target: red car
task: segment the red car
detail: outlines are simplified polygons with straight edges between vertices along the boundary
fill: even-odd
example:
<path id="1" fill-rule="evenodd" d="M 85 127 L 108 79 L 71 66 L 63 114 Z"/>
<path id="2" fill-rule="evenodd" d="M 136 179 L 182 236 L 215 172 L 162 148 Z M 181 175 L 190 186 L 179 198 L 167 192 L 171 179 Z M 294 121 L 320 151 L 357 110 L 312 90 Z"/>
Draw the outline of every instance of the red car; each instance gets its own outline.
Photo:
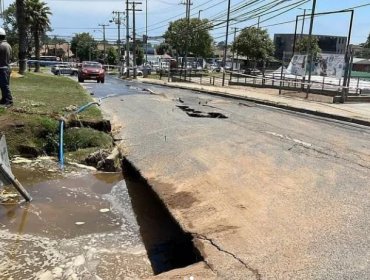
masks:
<path id="1" fill-rule="evenodd" d="M 79 69 L 78 74 L 78 81 L 80 82 L 84 82 L 84 80 L 96 80 L 99 84 L 99 82 L 104 83 L 105 79 L 105 71 L 101 64 L 97 62 L 89 61 L 84 61 Z"/>

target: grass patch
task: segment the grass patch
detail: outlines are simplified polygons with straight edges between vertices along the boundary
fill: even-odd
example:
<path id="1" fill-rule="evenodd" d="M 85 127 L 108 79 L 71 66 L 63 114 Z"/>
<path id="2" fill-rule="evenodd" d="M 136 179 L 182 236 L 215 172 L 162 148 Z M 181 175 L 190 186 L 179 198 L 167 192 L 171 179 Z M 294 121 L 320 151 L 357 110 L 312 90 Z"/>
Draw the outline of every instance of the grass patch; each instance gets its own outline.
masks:
<path id="1" fill-rule="evenodd" d="M 11 89 L 14 101 L 14 106 L 8 109 L 0 108 L 0 132 L 6 136 L 10 156 L 18 155 L 20 146 L 28 146 L 33 147 L 48 154 L 56 155 L 58 144 L 59 122 L 60 117 L 68 115 L 73 108 L 77 108 L 93 100 L 78 83 L 67 77 L 50 75 L 45 73 L 36 73 L 28 72 L 25 76 L 11 79 Z M 107 134 L 88 128 L 82 128 L 80 129 L 67 129 L 65 132 L 65 149 L 67 152 L 93 148 L 107 148 L 112 147 L 112 138 Z M 102 120 L 102 115 L 100 111 L 95 105 L 78 115 L 79 119 L 90 120 Z"/>
<path id="2" fill-rule="evenodd" d="M 15 106 L 12 108 L 25 113 L 31 113 L 49 115 L 65 115 L 67 112 L 66 108 L 73 106 L 79 107 L 93 100 L 92 99 L 79 84 L 67 77 L 61 76 L 54 76 L 42 73 L 38 74 L 30 72 L 21 78 L 12 79 L 11 86 Z M 101 117 L 101 111 L 94 107 L 91 107 L 80 115 L 81 118 L 94 118 Z"/>

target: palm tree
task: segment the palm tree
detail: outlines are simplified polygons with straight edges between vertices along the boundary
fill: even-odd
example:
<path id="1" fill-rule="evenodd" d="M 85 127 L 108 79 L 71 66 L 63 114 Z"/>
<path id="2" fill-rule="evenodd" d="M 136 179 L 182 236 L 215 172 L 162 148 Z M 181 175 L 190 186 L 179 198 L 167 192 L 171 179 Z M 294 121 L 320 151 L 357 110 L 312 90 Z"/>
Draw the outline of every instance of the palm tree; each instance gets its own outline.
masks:
<path id="1" fill-rule="evenodd" d="M 16 0 L 16 16 L 18 28 L 18 33 L 19 55 L 18 53 L 19 61 L 19 73 L 23 75 L 25 73 L 26 69 L 26 65 L 27 45 L 27 24 L 25 14 L 25 0 Z"/>
<path id="2" fill-rule="evenodd" d="M 50 29 L 50 23 L 49 16 L 52 14 L 49 7 L 45 5 L 47 3 L 37 0 L 27 0 L 26 5 L 27 16 L 28 16 L 27 20 L 31 30 L 34 40 L 35 49 L 36 65 L 35 72 L 40 72 L 39 58 L 40 60 L 40 39 L 43 34 Z"/>

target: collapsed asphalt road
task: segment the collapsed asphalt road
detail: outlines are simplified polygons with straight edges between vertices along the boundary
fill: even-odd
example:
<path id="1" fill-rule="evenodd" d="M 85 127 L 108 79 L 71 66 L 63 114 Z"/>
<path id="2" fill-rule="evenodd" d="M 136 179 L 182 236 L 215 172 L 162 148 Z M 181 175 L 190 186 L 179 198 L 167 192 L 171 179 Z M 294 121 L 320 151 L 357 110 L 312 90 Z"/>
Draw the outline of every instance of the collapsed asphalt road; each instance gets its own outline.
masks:
<path id="1" fill-rule="evenodd" d="M 105 85 L 92 84 L 87 86 L 98 98 L 111 93 L 115 96 L 104 100 L 102 107 L 121 128 L 120 136 L 123 140 L 122 147 L 127 159 L 140 171 L 185 231 L 193 234 L 195 244 L 204 258 L 205 266 L 191 268 L 162 275 L 165 280 L 172 275 L 201 275 L 201 278 L 242 279 L 366 279 L 370 273 L 368 262 L 370 247 L 368 214 L 370 209 L 368 186 L 370 159 L 369 128 L 288 112 L 255 104 L 200 94 L 189 91 L 149 86 L 154 94 L 141 90 L 148 85 L 109 79 Z"/>

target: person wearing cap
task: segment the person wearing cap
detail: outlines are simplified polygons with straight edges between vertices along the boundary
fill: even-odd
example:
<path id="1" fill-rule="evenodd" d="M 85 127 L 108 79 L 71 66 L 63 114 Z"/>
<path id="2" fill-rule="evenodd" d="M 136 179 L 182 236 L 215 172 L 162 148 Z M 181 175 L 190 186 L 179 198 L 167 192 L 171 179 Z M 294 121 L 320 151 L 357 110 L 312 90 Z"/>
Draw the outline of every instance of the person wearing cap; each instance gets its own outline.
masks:
<path id="1" fill-rule="evenodd" d="M 7 42 L 5 38 L 6 34 L 4 29 L 0 27 L 0 85 L 2 96 L 1 100 L 0 101 L 0 105 L 7 106 L 11 106 L 13 105 L 13 101 L 9 85 L 10 79 L 10 75 L 11 71 L 10 66 L 10 61 L 12 54 L 12 48 Z"/>

